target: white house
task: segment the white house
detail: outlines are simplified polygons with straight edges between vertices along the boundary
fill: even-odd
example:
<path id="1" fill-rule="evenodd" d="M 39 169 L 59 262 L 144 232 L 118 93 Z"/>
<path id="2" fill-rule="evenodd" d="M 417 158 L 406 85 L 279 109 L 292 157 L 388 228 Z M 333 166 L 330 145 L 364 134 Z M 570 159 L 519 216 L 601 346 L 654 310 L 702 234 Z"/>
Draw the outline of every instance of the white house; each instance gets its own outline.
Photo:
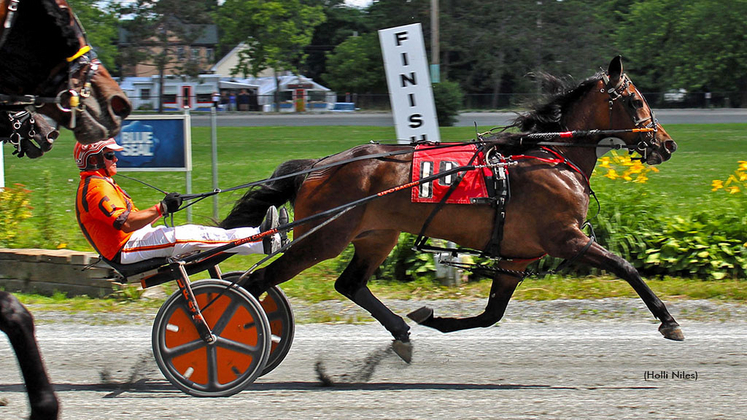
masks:
<path id="1" fill-rule="evenodd" d="M 321 111 L 333 108 L 337 95 L 328 88 L 317 83 L 312 80 L 301 75 L 294 75 L 289 72 L 282 72 L 279 80 L 280 110 L 287 112 Z M 213 73 L 238 82 L 259 86 L 258 97 L 258 104 L 262 110 L 268 111 L 274 109 L 275 77 L 273 69 L 267 69 L 261 72 L 257 77 L 241 78 L 242 75 L 231 76 L 231 72 L 239 64 L 239 53 L 247 49 L 246 44 L 241 43 L 227 54 L 210 69 Z"/>
<path id="2" fill-rule="evenodd" d="M 213 105 L 213 97 L 217 92 L 221 97 L 219 109 L 225 111 L 273 111 L 275 103 L 276 80 L 272 69 L 262 72 L 259 77 L 241 78 L 231 75 L 231 71 L 238 63 L 238 53 L 247 47 L 241 43 L 224 57 L 209 70 L 214 74 L 203 74 L 195 78 L 176 76 L 166 76 L 164 80 L 164 109 L 168 111 L 177 111 L 187 107 L 193 110 L 208 111 Z M 333 111 L 336 101 L 336 93 L 304 76 L 284 72 L 278 77 L 280 108 L 281 112 Z M 158 105 L 157 97 L 159 90 L 158 75 L 148 77 L 125 77 L 120 82 L 121 87 L 132 101 L 134 109 L 156 109 Z"/>
<path id="3" fill-rule="evenodd" d="M 258 85 L 225 80 L 218 75 L 200 75 L 196 78 L 185 78 L 177 76 L 167 76 L 164 80 L 164 110 L 171 111 L 177 111 L 182 109 L 186 106 L 192 110 L 207 111 L 213 106 L 213 94 L 220 93 L 225 99 L 224 109 L 228 109 L 229 96 L 232 92 L 236 96 L 244 93 L 248 98 L 254 98 L 255 105 L 259 87 Z M 120 80 L 120 86 L 132 102 L 134 109 L 156 109 L 158 105 L 157 96 L 159 92 L 158 76 L 149 77 L 128 77 Z"/>
<path id="4" fill-rule="evenodd" d="M 232 70 L 239 64 L 239 53 L 247 48 L 246 43 L 241 43 L 235 47 L 215 64 L 210 69 L 210 73 L 221 75 L 225 77 L 231 77 Z M 274 74 L 274 69 L 266 69 L 259 73 L 257 77 L 268 77 Z M 235 75 L 240 77 L 241 75 Z"/>
<path id="5" fill-rule="evenodd" d="M 336 94 L 328 88 L 317 83 L 312 80 L 301 75 L 286 74 L 278 77 L 280 109 L 281 112 L 289 112 L 322 111 L 331 110 L 336 100 Z M 274 96 L 276 89 L 276 82 L 275 77 L 261 77 L 257 78 L 236 79 L 240 82 L 258 86 L 258 103 L 263 110 L 269 111 L 274 109 Z"/>

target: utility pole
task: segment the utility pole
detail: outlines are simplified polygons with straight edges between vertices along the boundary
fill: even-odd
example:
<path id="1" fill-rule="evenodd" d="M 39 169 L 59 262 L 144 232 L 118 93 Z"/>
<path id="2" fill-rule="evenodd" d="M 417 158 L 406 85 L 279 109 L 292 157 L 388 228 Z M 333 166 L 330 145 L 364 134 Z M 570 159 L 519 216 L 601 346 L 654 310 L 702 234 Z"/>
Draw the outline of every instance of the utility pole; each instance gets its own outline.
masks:
<path id="1" fill-rule="evenodd" d="M 431 0 L 431 62 L 431 83 L 440 83 L 440 58 L 439 35 L 439 0 Z"/>

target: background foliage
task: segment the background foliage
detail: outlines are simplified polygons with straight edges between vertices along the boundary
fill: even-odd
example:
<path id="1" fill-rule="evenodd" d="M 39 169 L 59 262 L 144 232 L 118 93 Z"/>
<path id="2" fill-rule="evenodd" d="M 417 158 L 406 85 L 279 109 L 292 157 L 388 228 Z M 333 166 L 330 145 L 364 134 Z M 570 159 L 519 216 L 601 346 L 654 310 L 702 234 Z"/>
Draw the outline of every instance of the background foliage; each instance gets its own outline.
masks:
<path id="1" fill-rule="evenodd" d="M 458 83 L 463 93 L 486 95 L 491 108 L 518 105 L 508 102 L 509 94 L 534 92 L 537 88 L 525 77 L 528 73 L 542 71 L 561 76 L 568 75 L 580 79 L 592 74 L 595 66 L 604 66 L 614 55 L 622 54 L 628 66 L 636 69 L 635 83 L 644 92 L 661 92 L 648 98 L 652 103 L 663 101 L 663 92 L 682 88 L 698 99 L 700 105 L 705 91 L 714 94 L 710 104 L 747 107 L 747 0 L 692 0 L 684 3 L 673 0 L 521 0 L 514 1 L 439 0 L 441 78 Z M 119 3 L 72 0 L 92 43 L 108 68 L 117 74 L 114 57 L 128 63 L 138 58 L 115 47 L 117 18 L 121 26 L 134 30 L 143 22 L 146 29 L 155 21 L 165 22 L 216 23 L 221 41 L 215 59 L 219 59 L 242 41 L 252 46 L 252 55 L 245 57 L 236 73 L 251 74 L 268 67 L 293 69 L 340 93 L 385 94 L 386 86 L 381 64 L 377 33 L 378 29 L 421 22 L 426 40 L 431 38 L 430 0 L 377 0 L 365 8 L 347 7 L 343 0 L 294 0 L 290 1 L 230 0 L 220 3 L 214 0 L 159 0 L 164 7 L 155 8 L 153 0 L 138 0 L 137 7 L 114 7 Z M 430 43 L 425 41 L 431 63 Z M 152 36 L 156 31 L 149 29 L 144 32 Z"/>

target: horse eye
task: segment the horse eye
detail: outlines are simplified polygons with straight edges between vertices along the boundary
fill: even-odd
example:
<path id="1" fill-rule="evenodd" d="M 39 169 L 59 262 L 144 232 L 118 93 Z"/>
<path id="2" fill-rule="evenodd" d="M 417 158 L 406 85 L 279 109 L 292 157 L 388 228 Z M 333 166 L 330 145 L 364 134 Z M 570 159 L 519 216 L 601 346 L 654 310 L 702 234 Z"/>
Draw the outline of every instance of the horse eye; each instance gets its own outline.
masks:
<path id="1" fill-rule="evenodd" d="M 644 107 L 643 101 L 639 100 L 640 99 L 636 99 L 631 102 L 634 109 L 640 109 Z"/>

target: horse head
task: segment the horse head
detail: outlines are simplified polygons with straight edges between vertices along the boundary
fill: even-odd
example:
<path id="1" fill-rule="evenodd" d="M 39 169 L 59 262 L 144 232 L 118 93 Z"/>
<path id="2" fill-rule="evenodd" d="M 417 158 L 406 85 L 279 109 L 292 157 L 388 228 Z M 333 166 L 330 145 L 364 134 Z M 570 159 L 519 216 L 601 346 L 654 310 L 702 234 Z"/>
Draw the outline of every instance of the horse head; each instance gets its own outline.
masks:
<path id="1" fill-rule="evenodd" d="M 0 30 L 0 109 L 8 113 L 28 110 L 46 115 L 62 126 L 72 130 L 78 142 L 89 144 L 115 135 L 119 132 L 123 120 L 130 114 L 131 102 L 95 56 L 77 19 L 65 0 L 0 0 L 0 22 L 4 23 Z"/>
<path id="2" fill-rule="evenodd" d="M 594 125 L 598 128 L 620 129 L 629 131 L 625 133 L 614 134 L 628 146 L 629 150 L 638 152 L 641 156 L 641 160 L 652 165 L 659 164 L 671 158 L 672 154 L 677 150 L 677 144 L 657 121 L 653 112 L 645 98 L 636 87 L 624 71 L 621 57 L 617 56 L 611 60 L 607 72 L 602 74 L 596 84 L 596 91 L 591 92 L 592 100 L 598 103 L 593 112 Z"/>

